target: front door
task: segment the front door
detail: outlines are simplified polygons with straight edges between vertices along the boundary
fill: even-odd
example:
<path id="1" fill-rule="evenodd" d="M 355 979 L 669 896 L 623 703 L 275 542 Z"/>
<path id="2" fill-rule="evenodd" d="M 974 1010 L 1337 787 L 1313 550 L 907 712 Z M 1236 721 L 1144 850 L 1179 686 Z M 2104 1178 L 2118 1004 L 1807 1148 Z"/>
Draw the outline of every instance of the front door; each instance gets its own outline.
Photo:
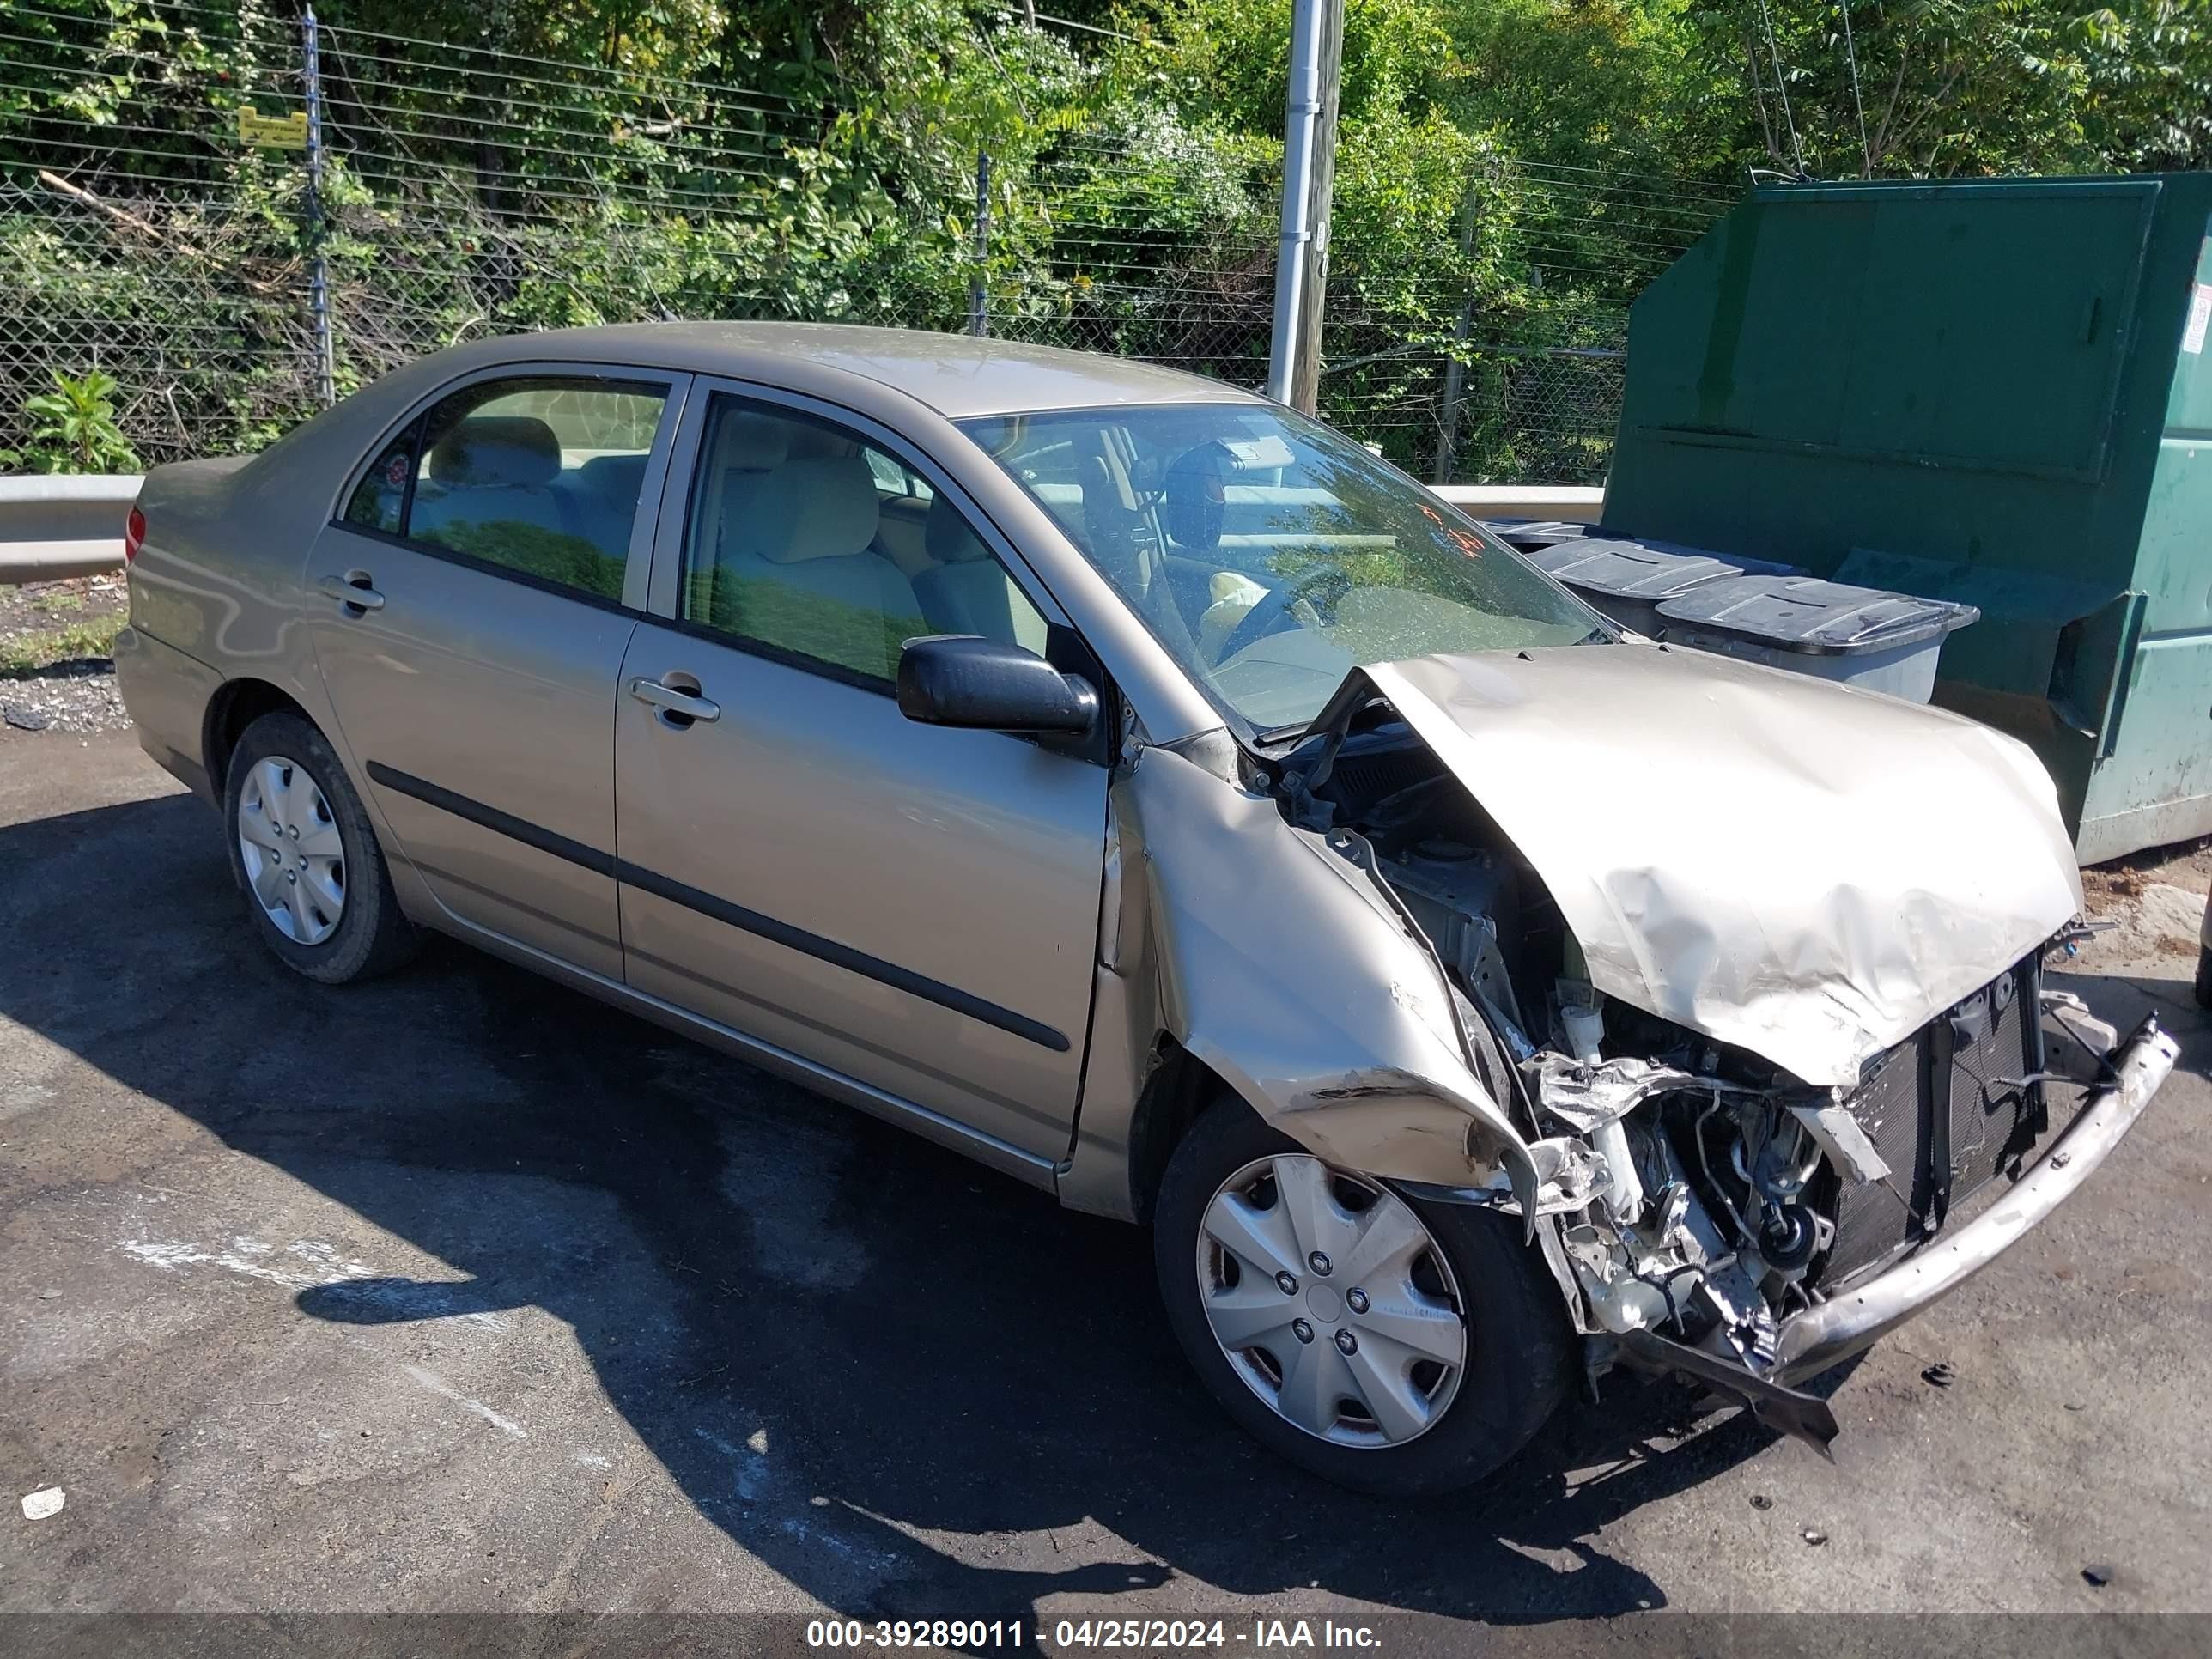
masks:
<path id="1" fill-rule="evenodd" d="M 1035 647 L 1045 644 L 1048 602 L 1019 586 L 920 459 L 884 433 L 724 391 L 694 403 L 678 453 L 689 488 L 672 489 L 655 558 L 679 561 L 668 614 L 640 623 L 623 660 L 615 719 L 622 925 L 630 984 L 1045 1162 L 1066 1156 L 1084 1054 L 1103 870 L 1107 775 L 1102 765 L 1007 735 L 921 726 L 901 717 L 891 694 L 901 641 L 927 632 L 984 633 Z"/>
<path id="2" fill-rule="evenodd" d="M 313 550 L 307 574 L 315 654 L 354 769 L 408 860 L 451 917 L 616 981 L 623 975 L 615 886 L 612 754 L 616 681 L 644 595 L 653 522 L 640 499 L 657 500 L 682 381 L 675 376 L 534 368 L 499 370 L 447 393 L 386 441 Z"/>

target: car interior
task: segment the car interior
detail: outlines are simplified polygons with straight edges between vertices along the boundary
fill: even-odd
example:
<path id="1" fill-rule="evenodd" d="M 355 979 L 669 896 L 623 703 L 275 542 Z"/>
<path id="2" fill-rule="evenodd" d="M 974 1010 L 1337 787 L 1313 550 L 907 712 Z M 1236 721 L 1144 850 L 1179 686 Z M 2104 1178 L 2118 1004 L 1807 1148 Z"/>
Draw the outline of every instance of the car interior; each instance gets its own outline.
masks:
<path id="1" fill-rule="evenodd" d="M 698 469 L 686 546 L 684 615 L 879 678 L 892 678 L 904 640 L 927 634 L 975 634 L 1042 653 L 1045 622 L 961 514 L 896 459 L 826 423 L 765 412 L 725 398 L 714 410 Z"/>
<path id="2" fill-rule="evenodd" d="M 905 640 L 927 634 L 974 634 L 1043 653 L 1048 625 L 963 515 L 898 459 L 832 425 L 721 398 L 715 400 L 690 493 L 680 605 L 683 617 L 878 680 L 893 679 Z M 443 425 L 434 410 L 431 442 L 417 465 L 408 535 L 618 601 L 661 400 L 658 393 L 533 387 L 501 391 Z M 379 463 L 348 515 L 356 522 L 396 529 L 398 478 Z"/>

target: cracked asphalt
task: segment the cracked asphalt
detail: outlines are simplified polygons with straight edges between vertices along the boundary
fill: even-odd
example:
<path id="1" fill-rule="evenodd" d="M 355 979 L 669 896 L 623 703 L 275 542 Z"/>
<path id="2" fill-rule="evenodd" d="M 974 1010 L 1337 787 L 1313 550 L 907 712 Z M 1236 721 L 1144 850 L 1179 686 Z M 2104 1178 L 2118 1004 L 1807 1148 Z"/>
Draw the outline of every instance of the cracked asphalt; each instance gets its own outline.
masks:
<path id="1" fill-rule="evenodd" d="M 757 1611 L 978 1618 L 1363 1610 L 1521 1625 L 1638 1611 L 2212 1611 L 2209 1264 L 2211 1032 L 2188 998 L 2189 951 L 2135 928 L 2097 943 L 2072 981 L 2106 1017 L 2128 1024 L 2154 1006 L 2184 1042 L 2183 1069 L 2090 1187 L 1998 1265 L 1856 1366 L 1833 1396 L 1845 1430 L 1833 1465 L 1672 1385 L 1623 1385 L 1563 1415 L 1506 1475 L 1472 1496 L 1408 1510 L 1340 1493 L 1272 1462 L 1218 1416 L 1185 1372 L 1155 1305 L 1145 1243 L 864 1118 L 454 945 L 374 986 L 330 991 L 291 977 L 248 933 L 212 815 L 142 757 L 130 734 L 0 736 L 0 1279 L 7 1410 L 0 1414 L 0 1611 Z M 16 1499 L 57 1486 L 61 1512 L 30 1521 Z"/>

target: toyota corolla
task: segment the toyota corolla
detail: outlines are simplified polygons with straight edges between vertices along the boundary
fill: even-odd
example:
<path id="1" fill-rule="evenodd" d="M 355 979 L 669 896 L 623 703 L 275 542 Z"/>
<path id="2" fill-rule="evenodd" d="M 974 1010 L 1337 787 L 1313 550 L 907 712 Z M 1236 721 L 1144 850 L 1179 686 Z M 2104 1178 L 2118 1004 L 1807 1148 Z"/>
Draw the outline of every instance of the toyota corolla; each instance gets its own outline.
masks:
<path id="1" fill-rule="evenodd" d="M 250 459 L 156 469 L 130 518 L 131 619 L 115 656 L 143 744 L 219 809 L 247 924 L 298 974 L 332 985 L 393 969 L 434 928 L 733 1053 L 1097 1212 L 1150 1224 L 1167 1317 L 1204 1384 L 1260 1440 L 1334 1480 L 1390 1494 L 1449 1489 L 1506 1462 L 1562 1400 L 1620 1365 L 1692 1373 L 1819 1446 L 1836 1432 L 1827 1407 L 1799 1387 L 1964 1280 L 2089 1177 L 2170 1072 L 2174 1045 L 2151 1024 L 2123 1040 L 2041 977 L 2077 920 L 2081 890 L 2051 783 L 2021 744 L 1951 714 L 1626 635 L 1432 494 L 1325 427 L 1228 386 L 1144 365 L 985 340 L 827 325 L 659 325 L 475 343 L 405 367 Z"/>

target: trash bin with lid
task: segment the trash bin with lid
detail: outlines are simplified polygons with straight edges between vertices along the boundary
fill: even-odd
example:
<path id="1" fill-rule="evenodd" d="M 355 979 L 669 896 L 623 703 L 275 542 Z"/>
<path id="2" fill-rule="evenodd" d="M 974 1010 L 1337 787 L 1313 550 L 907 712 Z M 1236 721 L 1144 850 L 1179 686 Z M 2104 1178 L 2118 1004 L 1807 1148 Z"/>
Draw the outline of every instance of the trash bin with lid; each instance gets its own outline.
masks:
<path id="1" fill-rule="evenodd" d="M 1663 625 L 1656 610 L 1661 603 L 1704 584 L 1750 574 L 1794 574 L 1788 566 L 1730 558 L 1695 548 L 1627 538 L 1592 537 L 1535 548 L 1527 553 L 1531 561 L 1613 621 L 1640 634 L 1657 638 Z"/>
<path id="2" fill-rule="evenodd" d="M 1933 689 L 1938 658 L 1945 636 L 1979 618 L 1973 605 L 1838 583 L 1806 576 L 1747 575 L 1705 581 L 1658 602 L 1656 609 L 1668 641 L 1926 702 Z"/>
<path id="3" fill-rule="evenodd" d="M 1513 518 L 1487 518 L 1480 521 L 1513 550 L 1526 554 L 1564 542 L 1578 541 L 1592 532 L 1593 526 L 1579 521 L 1546 520 Z"/>

